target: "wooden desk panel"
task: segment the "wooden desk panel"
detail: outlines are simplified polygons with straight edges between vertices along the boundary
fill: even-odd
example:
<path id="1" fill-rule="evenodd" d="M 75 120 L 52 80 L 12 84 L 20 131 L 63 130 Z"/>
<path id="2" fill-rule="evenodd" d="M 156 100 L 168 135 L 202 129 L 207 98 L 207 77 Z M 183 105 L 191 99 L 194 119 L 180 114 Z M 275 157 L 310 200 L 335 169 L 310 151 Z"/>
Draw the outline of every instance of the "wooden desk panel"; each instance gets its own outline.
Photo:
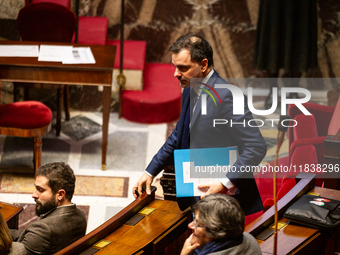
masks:
<path id="1" fill-rule="evenodd" d="M 145 192 L 129 205 L 102 225 L 85 236 L 57 253 L 57 255 L 69 255 L 78 254 L 90 248 L 96 243 L 102 239 L 112 241 L 109 245 L 96 252 L 96 255 L 105 254 L 129 255 L 132 254 L 163 254 L 166 247 L 174 242 L 177 244 L 170 247 L 176 250 L 175 254 L 179 254 L 185 239 L 181 238 L 178 242 L 179 237 L 183 235 L 183 233 L 187 233 L 187 228 L 191 215 L 188 210 L 182 212 L 178 207 L 177 202 L 164 200 L 155 200 L 155 188 L 153 188 L 152 194 L 148 196 Z M 150 207 L 155 209 L 151 214 L 147 215 L 134 226 L 127 225 L 123 224 L 145 207 Z"/>
<path id="2" fill-rule="evenodd" d="M 64 43 L 42 42 L 15 41 L 8 41 L 0 41 L 0 45 L 58 45 L 65 46 L 86 47 L 90 47 L 93 54 L 95 58 L 96 62 L 95 64 L 63 64 L 60 62 L 38 61 L 38 57 L 0 57 L 0 65 L 13 66 L 40 67 L 59 68 L 63 69 L 94 70 L 103 70 L 112 71 L 114 62 L 115 51 L 116 47 L 109 45 L 92 45 L 80 44 Z"/>
<path id="3" fill-rule="evenodd" d="M 288 254 L 293 251 L 297 250 L 301 246 L 310 239 L 314 239 L 315 237 L 320 235 L 319 230 L 310 228 L 296 225 L 288 224 L 282 231 L 278 231 L 277 240 L 277 245 L 278 249 L 277 250 L 277 254 L 280 255 Z M 263 242 L 260 241 L 260 245 L 262 253 L 273 254 L 274 234 L 265 241 Z M 284 219 L 280 219 L 280 221 L 284 221 Z"/>
<path id="4" fill-rule="evenodd" d="M 0 202 L 1 209 L 0 210 L 6 221 L 9 227 L 10 228 L 14 229 L 18 229 L 18 219 L 20 212 L 24 209 L 21 207 L 10 204 L 2 202 Z"/>
<path id="5" fill-rule="evenodd" d="M 50 45 L 60 45 L 64 46 L 71 45 L 77 47 L 90 47 L 96 61 L 96 64 L 63 64 L 59 62 L 38 61 L 38 57 L 0 57 L 0 79 L 4 81 L 27 82 L 33 82 L 59 84 L 72 85 L 110 86 L 111 88 L 113 67 L 115 55 L 115 46 L 105 45 L 86 45 L 76 44 L 54 43 L 29 42 L 13 41 L 0 41 L 0 45 L 39 45 L 43 44 Z"/>
<path id="6" fill-rule="evenodd" d="M 299 198 L 301 195 L 310 191 L 320 194 L 320 196 L 332 199 L 340 200 L 340 191 L 336 190 L 317 187 L 310 188 L 310 181 L 307 179 L 301 179 L 295 187 L 284 197 L 282 201 L 280 200 L 278 204 L 280 222 L 289 222 L 289 224 L 281 230 L 278 231 L 277 236 L 278 243 L 277 248 L 277 254 L 319 254 L 320 250 L 325 250 L 325 233 L 315 228 L 312 228 L 290 222 L 282 216 L 287 207 Z M 271 207 L 268 211 L 246 227 L 246 231 L 256 235 L 255 236 L 274 223 L 272 216 L 273 212 Z M 273 235 L 264 241 L 258 240 L 261 250 L 263 254 L 273 254 L 274 235 Z M 327 251 L 332 250 L 328 247 Z M 329 255 L 334 253 L 325 253 Z"/>
<path id="7" fill-rule="evenodd" d="M 63 64 L 60 62 L 54 62 L 38 61 L 38 57 L 0 57 L 0 81 L 7 81 L 29 83 L 43 83 L 54 84 L 77 85 L 104 86 L 103 93 L 103 114 L 102 137 L 102 169 L 106 169 L 106 158 L 108 138 L 108 128 L 110 109 L 111 96 L 112 76 L 116 47 L 109 45 L 86 45 L 76 44 L 54 43 L 11 41 L 0 41 L 0 45 L 39 45 L 43 44 L 48 45 L 71 45 L 77 47 L 90 47 L 96 61 L 96 64 Z"/>
<path id="8" fill-rule="evenodd" d="M 117 229 L 117 230 L 103 239 L 112 241 L 112 243 L 97 253 L 98 255 L 105 254 L 119 254 L 119 255 L 136 253 L 141 250 L 151 252 L 154 248 L 153 241 L 169 230 L 179 222 L 187 228 L 188 223 L 188 219 L 178 207 L 176 202 L 163 200 L 155 200 L 146 206 L 157 209 L 149 215 L 144 217 L 141 221 L 134 226 L 130 226 L 124 225 Z M 121 251 L 121 247 L 125 247 L 128 248 L 129 252 L 125 250 Z M 171 243 L 167 243 L 162 249 L 168 245 Z"/>
<path id="9" fill-rule="evenodd" d="M 109 86 L 112 76 L 112 72 L 108 73 L 107 71 L 95 70 L 88 70 L 68 69 L 64 70 L 45 67 L 29 67 L 7 66 L 0 66 L 0 77 L 6 77 L 1 79 L 3 81 L 21 82 L 28 83 L 38 83 L 53 84 L 76 85 L 105 86 Z"/>

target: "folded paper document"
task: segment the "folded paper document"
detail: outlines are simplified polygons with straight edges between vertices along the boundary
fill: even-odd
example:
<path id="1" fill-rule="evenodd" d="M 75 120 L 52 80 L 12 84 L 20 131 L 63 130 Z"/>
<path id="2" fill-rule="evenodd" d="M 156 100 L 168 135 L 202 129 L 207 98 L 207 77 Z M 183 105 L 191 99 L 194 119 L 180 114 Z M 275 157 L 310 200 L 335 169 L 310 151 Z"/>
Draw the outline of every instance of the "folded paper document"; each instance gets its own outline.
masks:
<path id="1" fill-rule="evenodd" d="M 40 48 L 39 54 L 38 61 L 44 61 L 61 62 L 64 64 L 94 64 L 95 60 L 91 51 L 90 47 L 75 47 L 71 46 L 53 45 L 41 45 Z"/>
<path id="2" fill-rule="evenodd" d="M 0 57 L 38 57 L 39 53 L 39 49 L 38 45 L 0 45 Z"/>

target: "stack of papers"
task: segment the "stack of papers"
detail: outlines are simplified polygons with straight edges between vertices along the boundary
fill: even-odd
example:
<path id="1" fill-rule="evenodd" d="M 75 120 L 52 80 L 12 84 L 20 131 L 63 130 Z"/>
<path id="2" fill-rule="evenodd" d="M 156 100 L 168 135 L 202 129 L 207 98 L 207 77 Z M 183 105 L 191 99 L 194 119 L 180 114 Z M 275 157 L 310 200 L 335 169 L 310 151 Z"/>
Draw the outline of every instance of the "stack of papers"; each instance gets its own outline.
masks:
<path id="1" fill-rule="evenodd" d="M 39 46 L 37 45 L 0 45 L 0 57 L 38 57 L 39 55 Z"/>
<path id="2" fill-rule="evenodd" d="M 61 62 L 64 64 L 94 64 L 95 60 L 91 51 L 90 47 L 79 47 L 67 46 L 47 45 L 41 45 L 38 60 L 41 61 L 46 61 Z"/>
<path id="3" fill-rule="evenodd" d="M 76 47 L 70 46 L 48 45 L 41 45 L 39 50 L 39 45 L 0 45 L 0 57 L 38 57 L 38 61 L 42 61 L 61 62 L 64 64 L 94 64 L 95 60 L 90 47 Z"/>

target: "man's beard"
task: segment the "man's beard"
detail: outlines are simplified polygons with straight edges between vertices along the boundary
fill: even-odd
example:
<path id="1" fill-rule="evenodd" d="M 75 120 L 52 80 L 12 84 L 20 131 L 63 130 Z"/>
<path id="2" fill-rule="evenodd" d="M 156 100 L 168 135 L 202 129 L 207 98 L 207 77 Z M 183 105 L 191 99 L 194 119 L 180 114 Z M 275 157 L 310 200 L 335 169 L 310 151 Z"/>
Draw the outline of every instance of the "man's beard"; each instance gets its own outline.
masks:
<path id="1" fill-rule="evenodd" d="M 56 202 L 54 197 L 53 197 L 44 204 L 40 203 L 39 201 L 35 200 L 36 204 L 36 205 L 35 212 L 36 210 L 36 215 L 39 216 L 42 214 L 44 214 L 57 207 L 57 202 Z M 40 208 L 38 208 L 38 205 L 40 205 Z"/>
<path id="2" fill-rule="evenodd" d="M 182 76 L 183 77 L 178 78 L 179 81 L 182 88 L 186 88 L 190 86 L 190 79 L 193 78 L 202 78 L 201 75 L 199 67 L 197 67 L 191 77 L 188 79 Z"/>

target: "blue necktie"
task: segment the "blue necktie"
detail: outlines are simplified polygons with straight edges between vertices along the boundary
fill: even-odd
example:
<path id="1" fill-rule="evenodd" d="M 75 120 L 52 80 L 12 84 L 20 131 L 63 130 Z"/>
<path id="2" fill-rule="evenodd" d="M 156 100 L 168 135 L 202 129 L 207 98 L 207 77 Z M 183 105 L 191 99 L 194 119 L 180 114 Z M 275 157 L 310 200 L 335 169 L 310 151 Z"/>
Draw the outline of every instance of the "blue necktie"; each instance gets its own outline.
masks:
<path id="1" fill-rule="evenodd" d="M 190 147 L 190 140 L 189 142 L 190 136 L 190 131 L 191 113 L 192 115 L 191 111 L 193 108 L 198 99 L 198 95 L 196 93 L 193 89 L 190 89 L 190 99 L 188 107 L 186 113 L 184 123 L 183 133 L 182 138 L 181 149 L 189 149 Z"/>

